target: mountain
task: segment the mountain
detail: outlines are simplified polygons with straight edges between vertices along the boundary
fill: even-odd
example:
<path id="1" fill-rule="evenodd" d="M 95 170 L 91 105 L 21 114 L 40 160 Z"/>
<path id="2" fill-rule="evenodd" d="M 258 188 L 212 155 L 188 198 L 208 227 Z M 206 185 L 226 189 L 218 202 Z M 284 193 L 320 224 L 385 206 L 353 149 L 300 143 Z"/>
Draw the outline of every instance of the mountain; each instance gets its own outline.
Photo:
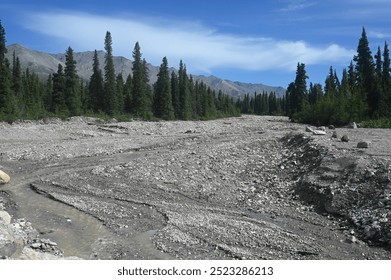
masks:
<path id="1" fill-rule="evenodd" d="M 50 54 L 29 49 L 19 44 L 8 45 L 7 57 L 11 62 L 14 51 L 19 58 L 22 69 L 28 68 L 42 79 L 47 79 L 48 75 L 57 72 L 59 62 L 65 66 L 65 53 L 59 54 Z M 253 94 L 254 92 L 261 93 L 275 91 L 277 96 L 282 97 L 285 93 L 284 87 L 274 87 L 261 84 L 256 84 L 237 82 L 222 79 L 214 76 L 192 75 L 194 80 L 203 82 L 208 86 L 217 91 L 221 91 L 235 98 L 239 98 L 248 93 Z M 77 63 L 77 69 L 79 77 L 85 80 L 89 80 L 92 73 L 92 64 L 94 51 L 87 51 L 85 52 L 74 52 L 74 58 Z M 125 79 L 132 71 L 132 61 L 122 56 L 113 56 L 116 73 L 122 73 Z M 148 63 L 147 65 L 149 70 L 151 84 L 155 83 L 157 79 L 157 74 L 159 70 L 159 66 L 154 66 Z M 103 70 L 105 51 L 98 51 L 98 56 L 101 67 Z M 170 71 L 178 71 L 174 68 L 170 68 Z"/>

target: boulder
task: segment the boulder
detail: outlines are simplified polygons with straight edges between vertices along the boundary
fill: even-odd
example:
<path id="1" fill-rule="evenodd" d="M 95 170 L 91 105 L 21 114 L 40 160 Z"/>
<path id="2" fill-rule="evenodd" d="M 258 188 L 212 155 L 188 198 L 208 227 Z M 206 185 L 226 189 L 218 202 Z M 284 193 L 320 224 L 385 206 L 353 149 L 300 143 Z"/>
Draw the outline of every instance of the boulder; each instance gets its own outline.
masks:
<path id="1" fill-rule="evenodd" d="M 334 125 L 330 125 L 327 127 L 331 130 L 334 130 L 335 128 L 335 126 Z"/>
<path id="2" fill-rule="evenodd" d="M 349 139 L 348 134 L 347 136 L 346 134 L 342 136 L 341 139 L 342 142 L 349 142 Z"/>
<path id="3" fill-rule="evenodd" d="M 332 138 L 338 138 L 338 133 L 335 131 L 333 131 Z"/>
<path id="4" fill-rule="evenodd" d="M 360 141 L 362 142 L 358 142 L 357 147 L 358 148 L 369 148 L 369 147 L 371 143 L 368 141 Z"/>
<path id="5" fill-rule="evenodd" d="M 0 183 L 8 183 L 10 180 L 10 176 L 1 170 L 0 171 Z"/>

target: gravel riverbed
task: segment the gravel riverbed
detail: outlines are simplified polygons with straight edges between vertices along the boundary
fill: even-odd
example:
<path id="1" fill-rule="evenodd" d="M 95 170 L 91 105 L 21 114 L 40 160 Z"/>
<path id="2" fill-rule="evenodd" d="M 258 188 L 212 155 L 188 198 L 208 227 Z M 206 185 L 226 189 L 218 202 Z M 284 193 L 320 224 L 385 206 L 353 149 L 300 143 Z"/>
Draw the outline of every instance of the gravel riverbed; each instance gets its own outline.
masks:
<path id="1" fill-rule="evenodd" d="M 0 237 L 0 256 L 4 258 L 35 258 L 39 252 L 58 257 L 74 257 L 90 259 L 391 259 L 391 167 L 391 130 L 351 128 L 325 129 L 325 136 L 306 132 L 305 125 L 291 123 L 284 117 L 246 116 L 210 121 L 139 122 L 104 122 L 98 119 L 75 117 L 66 121 L 48 119 L 37 122 L 0 123 L 0 169 L 11 175 L 11 183 L 0 186 L 0 210 L 7 211 L 13 219 L 6 225 L 0 217 L 0 225 L 9 237 Z M 22 222 L 33 234 L 15 234 L 12 229 Z M 357 143 L 364 141 L 370 143 L 369 148 L 357 148 Z M 345 134 L 349 136 L 349 142 L 339 140 Z M 334 132 L 340 135 L 336 138 L 331 137 Z M 83 247 L 77 243 L 83 238 Z M 37 253 L 32 257 L 30 250 Z"/>

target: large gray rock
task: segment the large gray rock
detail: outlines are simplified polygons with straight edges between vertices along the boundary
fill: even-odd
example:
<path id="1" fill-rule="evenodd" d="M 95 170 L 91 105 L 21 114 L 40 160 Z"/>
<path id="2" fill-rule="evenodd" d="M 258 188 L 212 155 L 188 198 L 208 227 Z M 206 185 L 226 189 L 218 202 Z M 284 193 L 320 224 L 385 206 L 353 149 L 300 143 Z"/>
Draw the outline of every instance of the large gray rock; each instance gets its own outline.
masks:
<path id="1" fill-rule="evenodd" d="M 349 142 L 349 139 L 348 134 L 347 136 L 346 134 L 342 136 L 341 139 L 342 142 Z"/>
<path id="2" fill-rule="evenodd" d="M 357 147 L 358 148 L 369 148 L 371 144 L 371 142 L 367 141 L 360 141 L 362 142 L 358 142 Z"/>

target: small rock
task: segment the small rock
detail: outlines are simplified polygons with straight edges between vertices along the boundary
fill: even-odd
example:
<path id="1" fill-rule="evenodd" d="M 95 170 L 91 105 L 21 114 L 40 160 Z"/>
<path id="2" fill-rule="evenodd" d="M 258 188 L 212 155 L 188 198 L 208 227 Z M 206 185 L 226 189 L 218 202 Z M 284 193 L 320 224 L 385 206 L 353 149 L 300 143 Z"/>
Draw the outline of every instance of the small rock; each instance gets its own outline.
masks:
<path id="1" fill-rule="evenodd" d="M 1 170 L 0 171 L 0 183 L 9 183 L 10 179 L 10 176 Z"/>
<path id="2" fill-rule="evenodd" d="M 357 243 L 358 241 L 356 237 L 354 236 L 350 236 L 347 238 L 347 242 L 350 243 Z"/>
<path id="3" fill-rule="evenodd" d="M 326 131 L 326 127 L 324 126 L 320 126 L 322 127 L 318 127 L 317 130 Z"/>
<path id="4" fill-rule="evenodd" d="M 305 129 L 306 132 L 312 132 L 315 130 L 311 128 L 312 127 L 307 126 Z"/>
<path id="5" fill-rule="evenodd" d="M 360 141 L 362 142 L 358 142 L 357 147 L 358 148 L 369 148 L 369 147 L 371 143 L 368 141 Z"/>
<path id="6" fill-rule="evenodd" d="M 11 220 L 11 217 L 8 212 L 4 211 L 0 211 L 0 220 L 3 220 L 5 224 L 10 224 Z"/>
<path id="7" fill-rule="evenodd" d="M 332 135 L 332 138 L 338 138 L 338 134 L 335 130 Z"/>
<path id="8" fill-rule="evenodd" d="M 34 249 L 40 249 L 42 244 L 37 242 L 30 245 L 30 247 Z"/>
<path id="9" fill-rule="evenodd" d="M 322 130 L 314 130 L 312 131 L 313 135 L 326 135 L 326 132 Z"/>
<path id="10" fill-rule="evenodd" d="M 349 142 L 349 139 L 348 134 L 347 136 L 346 134 L 342 136 L 341 141 L 344 142 Z"/>
<path id="11" fill-rule="evenodd" d="M 327 127 L 331 130 L 334 130 L 335 128 L 335 126 L 334 125 L 330 125 Z"/>

